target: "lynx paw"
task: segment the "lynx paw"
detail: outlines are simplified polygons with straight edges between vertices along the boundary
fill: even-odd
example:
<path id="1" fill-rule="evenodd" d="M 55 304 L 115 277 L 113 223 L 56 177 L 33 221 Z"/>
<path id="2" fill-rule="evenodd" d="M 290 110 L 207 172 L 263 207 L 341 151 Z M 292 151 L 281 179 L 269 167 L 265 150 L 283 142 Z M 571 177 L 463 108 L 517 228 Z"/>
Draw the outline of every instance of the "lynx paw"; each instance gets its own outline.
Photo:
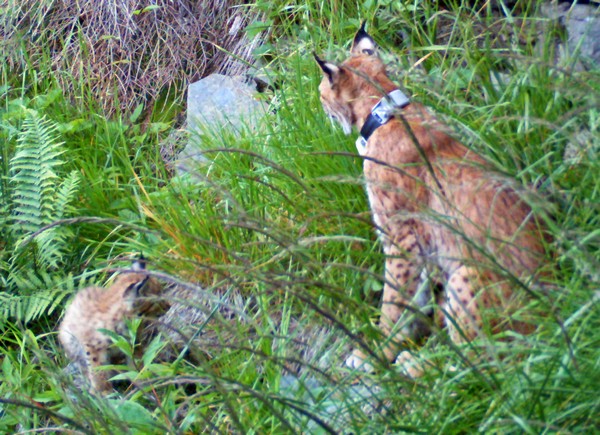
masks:
<path id="1" fill-rule="evenodd" d="M 411 378 L 416 378 L 420 377 L 424 374 L 426 361 L 424 361 L 416 357 L 408 351 L 403 351 L 397 357 L 394 364 L 398 367 L 400 372 L 405 375 Z"/>
<path id="2" fill-rule="evenodd" d="M 361 352 L 357 350 L 354 350 L 351 355 L 347 358 L 345 362 L 346 366 L 352 369 L 359 370 L 369 373 L 373 373 L 374 369 L 372 365 L 364 360 L 366 360 L 365 355 Z"/>

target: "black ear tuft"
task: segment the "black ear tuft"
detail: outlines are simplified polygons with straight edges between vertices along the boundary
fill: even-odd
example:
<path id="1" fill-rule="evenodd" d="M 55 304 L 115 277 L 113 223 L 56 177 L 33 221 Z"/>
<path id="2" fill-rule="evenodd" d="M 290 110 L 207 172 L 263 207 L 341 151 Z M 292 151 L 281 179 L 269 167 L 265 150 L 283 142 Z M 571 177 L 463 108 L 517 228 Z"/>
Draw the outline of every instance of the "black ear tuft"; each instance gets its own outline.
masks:
<path id="1" fill-rule="evenodd" d="M 132 269 L 136 271 L 145 270 L 146 268 L 146 260 L 143 255 L 141 252 L 138 258 L 132 262 Z"/>
<path id="2" fill-rule="evenodd" d="M 366 37 L 370 38 L 370 36 L 366 31 L 365 29 L 366 25 L 366 20 L 363 20 L 359 29 L 354 38 L 354 44 L 355 44 L 361 40 L 362 38 Z"/>
<path id="3" fill-rule="evenodd" d="M 334 64 L 325 61 L 318 57 L 318 55 L 313 51 L 313 55 L 316 61 L 324 73 L 327 75 L 330 82 L 333 85 L 337 76 L 339 75 L 342 70 Z"/>
<path id="4" fill-rule="evenodd" d="M 351 51 L 352 55 L 365 55 L 372 56 L 376 54 L 376 45 L 374 41 L 369 34 L 365 30 L 366 21 L 363 21 L 359 30 L 355 35 L 353 42 Z"/>
<path id="5" fill-rule="evenodd" d="M 124 293 L 125 298 L 135 299 L 142 295 L 143 295 L 143 290 L 147 283 L 149 278 L 147 275 L 145 278 L 140 281 L 130 284 L 127 288 Z"/>
<path id="6" fill-rule="evenodd" d="M 313 51 L 313 55 L 316 61 L 323 70 L 325 70 L 324 69 L 326 62 L 320 58 L 319 57 L 316 53 L 316 52 Z"/>

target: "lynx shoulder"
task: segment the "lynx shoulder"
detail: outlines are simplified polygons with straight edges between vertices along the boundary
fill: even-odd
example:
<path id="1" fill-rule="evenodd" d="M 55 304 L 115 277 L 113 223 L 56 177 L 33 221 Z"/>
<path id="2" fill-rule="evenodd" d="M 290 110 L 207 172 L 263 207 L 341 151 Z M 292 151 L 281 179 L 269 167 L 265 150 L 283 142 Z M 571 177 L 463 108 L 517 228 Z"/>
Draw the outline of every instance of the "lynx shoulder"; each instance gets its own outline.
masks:
<path id="1" fill-rule="evenodd" d="M 374 41 L 365 31 L 363 26 L 355 36 L 349 58 L 339 65 L 315 57 L 323 73 L 319 89 L 323 108 L 330 117 L 340 123 L 345 133 L 350 134 L 355 126 L 360 132 L 356 147 L 362 156 L 366 188 L 374 223 L 381 237 L 386 256 L 383 301 L 379 326 L 388 338 L 382 352 L 391 361 L 396 358 L 402 346 L 423 334 L 425 327 L 421 321 L 437 299 L 441 321 L 455 342 L 473 339 L 482 333 L 512 330 L 527 332 L 535 327 L 518 316 L 526 292 L 514 283 L 534 281 L 545 259 L 544 229 L 514 182 L 492 170 L 486 161 L 449 134 L 449 129 L 428 110 L 403 94 L 389 78 Z M 439 296 L 420 286 L 420 278 L 435 268 L 444 288 Z M 365 366 L 363 353 L 356 351 L 346 361 L 352 367 Z M 412 306 L 422 311 L 424 316 L 415 316 L 405 306 Z"/>
<path id="2" fill-rule="evenodd" d="M 126 328 L 126 320 L 136 316 L 145 318 L 160 315 L 168 309 L 168 304 L 160 298 L 162 287 L 157 281 L 144 272 L 145 266 L 144 260 L 133 262 L 132 272 L 120 273 L 109 288 L 93 287 L 85 288 L 78 292 L 66 310 L 59 328 L 59 340 L 68 357 L 88 380 L 92 390 L 104 394 L 111 392 L 111 386 L 107 380 L 110 376 L 106 370 L 96 370 L 99 366 L 114 363 L 114 359 L 117 355 L 111 347 L 112 340 L 99 329 L 109 330 L 123 335 Z"/>

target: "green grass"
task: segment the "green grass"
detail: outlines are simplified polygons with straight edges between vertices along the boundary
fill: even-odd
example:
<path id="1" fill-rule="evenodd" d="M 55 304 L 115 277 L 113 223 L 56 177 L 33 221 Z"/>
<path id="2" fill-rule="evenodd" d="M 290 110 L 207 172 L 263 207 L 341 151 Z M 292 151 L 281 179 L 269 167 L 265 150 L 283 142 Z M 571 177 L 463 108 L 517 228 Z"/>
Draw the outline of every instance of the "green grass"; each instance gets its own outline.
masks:
<path id="1" fill-rule="evenodd" d="M 237 136 L 214 130 L 204 144 L 212 163 L 197 168 L 202 180 L 172 179 L 159 151 L 180 101 L 156 105 L 148 126 L 138 112 L 105 117 L 83 80 L 73 84 L 71 95 L 60 88 L 49 63 L 42 69 L 2 67 L 0 94 L 0 302 L 0 362 L 3 381 L 0 387 L 0 432 L 71 429 L 86 433 L 198 433 L 204 430 L 265 433 L 310 432 L 396 433 L 400 431 L 432 433 L 592 432 L 599 429 L 600 356 L 598 342 L 599 221 L 600 73 L 575 71 L 568 65 L 554 66 L 550 47 L 538 55 L 532 46 L 513 44 L 510 50 L 496 45 L 493 31 L 476 44 L 478 16 L 464 3 L 452 2 L 447 12 L 438 13 L 427 6 L 384 1 L 350 5 L 339 2 L 258 2 L 274 35 L 261 54 L 280 86 L 272 95 L 272 109 L 261 131 Z M 423 378 L 413 381 L 383 365 L 375 375 L 358 375 L 343 369 L 344 358 L 353 341 L 378 336 L 373 324 L 380 292 L 383 257 L 371 224 L 353 139 L 331 124 L 320 108 L 317 87 L 321 77 L 310 53 L 314 50 L 331 60 L 341 60 L 361 20 L 366 18 L 396 81 L 446 120 L 464 142 L 520 183 L 539 186 L 554 241 L 549 265 L 556 287 L 536 301 L 548 315 L 538 317 L 538 332 L 509 343 L 481 341 L 472 345 L 482 359 L 450 346 L 440 332 L 419 351 L 434 365 Z M 175 357 L 162 362 L 156 346 L 125 368 L 122 376 L 135 382 L 105 401 L 78 391 L 62 370 L 67 364 L 54 333 L 67 297 L 81 287 L 106 280 L 108 269 L 128 265 L 117 259 L 142 251 L 150 261 L 150 269 L 185 283 L 196 284 L 235 311 L 232 317 L 217 309 L 211 320 L 199 326 L 200 343 L 192 346 L 198 361 Z M 25 132 L 29 141 L 61 150 L 46 202 L 72 172 L 77 174 L 77 185 L 59 219 L 52 213 L 41 216 L 36 228 L 59 223 L 31 240 L 35 228 L 21 229 L 24 215 L 15 212 L 15 191 L 22 181 L 11 169 L 13 157 Z M 503 30 L 521 28 L 510 18 L 486 18 L 483 13 L 479 21 L 498 22 Z M 438 28 L 450 29 L 447 45 L 436 44 L 431 35 Z M 49 136 L 32 136 L 44 119 L 57 127 Z M 291 376 L 281 366 L 300 360 L 300 376 Z M 564 158 L 565 148 L 578 141 L 573 158 Z M 118 341 L 126 350 L 133 338 Z M 425 55 L 422 68 L 413 64 Z"/>

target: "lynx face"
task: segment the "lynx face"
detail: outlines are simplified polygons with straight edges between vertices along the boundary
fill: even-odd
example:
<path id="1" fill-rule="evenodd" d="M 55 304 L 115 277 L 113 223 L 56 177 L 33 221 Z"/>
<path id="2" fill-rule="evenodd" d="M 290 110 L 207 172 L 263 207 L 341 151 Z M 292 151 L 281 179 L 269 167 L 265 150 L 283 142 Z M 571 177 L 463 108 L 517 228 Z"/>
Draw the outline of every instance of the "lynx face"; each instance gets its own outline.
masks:
<path id="1" fill-rule="evenodd" d="M 366 33 L 362 34 L 358 32 L 351 52 L 352 56 L 340 66 L 322 60 L 315 55 L 317 62 L 325 74 L 319 86 L 320 98 L 324 110 L 331 118 L 339 123 L 346 135 L 351 134 L 353 125 L 358 125 L 361 120 L 357 118 L 358 113 L 352 107 L 358 102 L 372 106 L 384 95 L 396 87 L 392 84 L 376 82 L 378 77 L 386 77 L 385 65 L 376 54 L 376 47 L 374 43 Z M 385 85 L 378 90 L 379 84 Z"/>
<path id="2" fill-rule="evenodd" d="M 451 136 L 448 128 L 420 104 L 408 100 L 388 77 L 373 40 L 362 27 L 355 36 L 349 58 L 339 66 L 314 56 L 323 73 L 319 91 L 324 110 L 339 122 L 347 135 L 356 126 L 364 140 L 360 144 L 366 188 L 375 226 L 381 238 L 386 256 L 383 298 L 380 327 L 389 338 L 381 350 L 387 359 L 412 367 L 405 351 L 397 356 L 403 347 L 428 331 L 423 321 L 436 302 L 451 339 L 458 343 L 486 333 L 509 329 L 528 333 L 532 328 L 519 313 L 523 305 L 525 293 L 515 282 L 534 279 L 545 258 L 543 230 L 514 182 L 492 171 L 486 161 Z M 442 280 L 443 290 L 435 299 L 431 289 L 420 285 L 420 278 L 434 270 L 438 271 L 436 281 Z M 405 98 L 404 104 L 395 106 L 383 119 L 377 109 L 400 94 Z M 356 351 L 346 360 L 349 366 L 370 369 L 362 352 Z M 407 373 L 416 377 L 420 372 L 407 367 Z M 410 304 L 415 310 L 404 310 Z M 421 309 L 423 315 L 413 315 Z"/>
<path id="3" fill-rule="evenodd" d="M 156 316 L 165 312 L 168 308 L 169 304 L 159 299 L 163 287 L 154 279 L 143 273 L 145 266 L 144 261 L 135 261 L 132 268 L 134 272 L 121 273 L 111 286 L 106 289 L 98 287 L 88 287 L 78 292 L 66 311 L 59 328 L 59 339 L 68 357 L 89 380 L 92 390 L 104 394 L 111 391 L 111 387 L 107 380 L 110 376 L 107 371 L 96 371 L 97 367 L 113 362 L 117 355 L 111 352 L 111 339 L 98 330 L 104 329 L 123 334 L 126 329 L 126 320 L 135 316 Z"/>
<path id="4" fill-rule="evenodd" d="M 355 122 L 349 106 L 343 103 L 344 99 L 340 98 L 331 86 L 328 80 L 324 80 L 319 87 L 321 98 L 321 102 L 325 111 L 332 120 L 339 122 L 345 134 L 350 135 L 352 131 L 352 126 Z"/>

